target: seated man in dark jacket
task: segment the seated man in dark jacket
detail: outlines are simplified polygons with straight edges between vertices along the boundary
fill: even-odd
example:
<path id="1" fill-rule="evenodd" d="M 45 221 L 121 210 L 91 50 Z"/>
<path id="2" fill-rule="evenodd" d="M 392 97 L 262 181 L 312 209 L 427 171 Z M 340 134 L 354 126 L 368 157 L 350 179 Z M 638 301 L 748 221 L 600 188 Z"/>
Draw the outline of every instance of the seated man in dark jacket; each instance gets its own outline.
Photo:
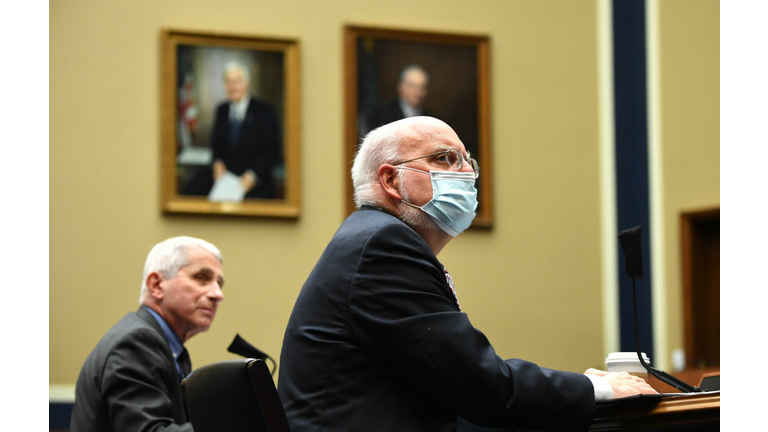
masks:
<path id="1" fill-rule="evenodd" d="M 86 359 L 77 380 L 75 401 L 70 428 L 71 432 L 148 431 L 193 431 L 187 416 L 180 385 L 181 381 L 191 370 L 191 361 L 183 343 L 196 334 L 208 330 L 223 296 L 221 289 L 223 285 L 222 256 L 215 246 L 203 240 L 187 237 L 175 237 L 157 244 L 150 252 L 145 263 L 138 311 L 129 313 L 109 330 Z"/>
<path id="2" fill-rule="evenodd" d="M 483 333 L 474 328 L 460 307 L 450 274 L 436 257 L 451 239 L 469 227 L 475 215 L 477 192 L 474 185 L 479 168 L 453 130 L 446 123 L 430 117 L 413 117 L 388 124 L 367 134 L 354 161 L 352 175 L 358 209 L 340 226 L 303 286 L 287 326 L 282 349 L 278 389 L 293 431 L 455 431 L 457 416 L 486 427 L 584 431 L 591 425 L 596 400 L 654 391 L 644 380 L 625 373 L 607 373 L 590 369 L 585 374 L 551 370 L 523 360 L 499 358 Z"/>

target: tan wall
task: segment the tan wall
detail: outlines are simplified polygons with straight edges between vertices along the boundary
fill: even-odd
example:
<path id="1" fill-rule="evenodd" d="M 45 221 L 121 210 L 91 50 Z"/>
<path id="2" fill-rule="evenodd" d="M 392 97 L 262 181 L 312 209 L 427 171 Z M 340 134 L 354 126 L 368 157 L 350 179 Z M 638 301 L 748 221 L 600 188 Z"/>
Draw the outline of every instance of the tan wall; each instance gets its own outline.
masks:
<path id="1" fill-rule="evenodd" d="M 661 73 L 662 121 L 661 130 L 664 220 L 666 237 L 665 241 L 667 298 L 668 342 L 670 352 L 684 348 L 682 313 L 682 291 L 680 213 L 717 208 L 720 206 L 720 48 L 720 3 L 716 0 L 676 0 L 660 2 L 659 16 L 662 45 L 660 55 Z"/>
<path id="2" fill-rule="evenodd" d="M 375 2 L 318 0 L 281 2 L 259 0 L 116 2 L 74 0 L 50 4 L 50 289 L 49 337 L 50 383 L 73 384 L 84 358 L 107 329 L 128 311 L 136 309 L 143 261 L 152 243 L 174 235 L 196 235 L 218 244 L 225 256 L 226 298 L 211 330 L 188 341 L 195 366 L 234 357 L 224 351 L 236 332 L 278 359 L 286 322 L 301 285 L 343 217 L 346 170 L 343 159 L 343 76 L 342 27 L 349 24 L 489 35 L 491 42 L 492 137 L 495 225 L 492 231 L 470 231 L 455 239 L 439 256 L 455 278 L 460 302 L 475 326 L 484 331 L 502 357 L 522 357 L 549 367 L 576 371 L 602 366 L 603 346 L 600 278 L 596 3 L 592 2 L 479 0 L 472 2 L 438 0 Z M 159 74 L 159 31 L 164 27 L 294 38 L 301 42 L 302 216 L 298 221 L 162 216 L 159 210 Z M 717 184 L 679 184 L 679 195 L 700 194 L 717 198 Z M 700 105 L 688 107 L 687 115 L 698 118 Z M 711 165 L 685 167 L 695 172 L 712 169 Z M 669 193 L 674 205 L 688 205 Z"/>

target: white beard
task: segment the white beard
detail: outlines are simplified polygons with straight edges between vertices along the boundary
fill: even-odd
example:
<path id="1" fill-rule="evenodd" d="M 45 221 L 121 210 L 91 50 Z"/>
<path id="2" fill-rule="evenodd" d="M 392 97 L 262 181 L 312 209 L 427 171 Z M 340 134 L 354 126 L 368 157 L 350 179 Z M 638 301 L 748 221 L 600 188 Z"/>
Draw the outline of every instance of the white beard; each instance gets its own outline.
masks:
<path id="1" fill-rule="evenodd" d="M 397 205 L 399 212 L 398 218 L 413 229 L 434 230 L 441 231 L 441 230 L 430 217 L 430 216 L 420 209 L 407 204 L 402 201 L 410 202 L 410 198 L 406 186 L 404 173 L 402 170 L 398 173 L 401 183 L 401 192 L 402 199 Z"/>

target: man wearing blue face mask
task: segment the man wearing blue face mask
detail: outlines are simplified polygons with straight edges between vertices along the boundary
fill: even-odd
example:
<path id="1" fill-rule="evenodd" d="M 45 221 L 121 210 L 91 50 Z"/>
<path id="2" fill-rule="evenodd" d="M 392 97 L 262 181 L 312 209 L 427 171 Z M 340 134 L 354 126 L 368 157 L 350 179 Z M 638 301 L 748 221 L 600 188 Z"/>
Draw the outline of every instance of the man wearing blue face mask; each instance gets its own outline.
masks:
<path id="1" fill-rule="evenodd" d="M 596 400 L 656 392 L 642 380 L 626 373 L 612 374 L 589 369 L 585 374 L 546 369 L 522 360 L 498 358 L 485 336 L 473 327 L 459 305 L 451 277 L 436 256 L 450 240 L 469 227 L 475 214 L 478 196 L 474 184 L 479 168 L 449 125 L 430 117 L 413 117 L 384 125 L 366 135 L 351 169 L 358 210 L 340 226 L 302 288 L 287 326 L 282 349 L 278 388 L 292 431 L 455 431 L 458 415 L 478 425 L 495 428 L 580 431 L 590 428 Z"/>

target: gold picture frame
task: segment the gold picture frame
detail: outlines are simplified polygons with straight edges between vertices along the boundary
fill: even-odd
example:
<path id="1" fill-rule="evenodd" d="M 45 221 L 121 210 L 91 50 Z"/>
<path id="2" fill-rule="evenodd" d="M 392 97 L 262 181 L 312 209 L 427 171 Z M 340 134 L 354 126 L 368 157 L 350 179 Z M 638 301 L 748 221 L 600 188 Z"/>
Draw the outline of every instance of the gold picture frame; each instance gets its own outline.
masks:
<path id="1" fill-rule="evenodd" d="M 345 167 L 350 168 L 358 147 L 365 134 L 378 124 L 373 118 L 380 120 L 385 116 L 369 114 L 386 103 L 393 107 L 397 97 L 396 88 L 400 75 L 405 69 L 416 66 L 426 71 L 429 77 L 428 91 L 422 106 L 424 115 L 431 115 L 444 121 L 454 129 L 468 150 L 478 162 L 480 170 L 477 186 L 479 203 L 472 227 L 491 228 L 493 221 L 490 127 L 489 39 L 485 36 L 403 30 L 347 25 L 344 29 L 345 124 Z M 352 182 L 349 178 L 346 183 L 346 211 L 349 215 L 355 210 Z"/>
<path id="2" fill-rule="evenodd" d="M 161 30 L 161 208 L 166 215 L 175 213 L 296 218 L 300 217 L 300 113 L 299 44 L 297 40 L 167 29 Z M 250 100 L 242 98 L 242 94 L 250 94 Z M 246 100 L 238 105 L 230 102 Z"/>

